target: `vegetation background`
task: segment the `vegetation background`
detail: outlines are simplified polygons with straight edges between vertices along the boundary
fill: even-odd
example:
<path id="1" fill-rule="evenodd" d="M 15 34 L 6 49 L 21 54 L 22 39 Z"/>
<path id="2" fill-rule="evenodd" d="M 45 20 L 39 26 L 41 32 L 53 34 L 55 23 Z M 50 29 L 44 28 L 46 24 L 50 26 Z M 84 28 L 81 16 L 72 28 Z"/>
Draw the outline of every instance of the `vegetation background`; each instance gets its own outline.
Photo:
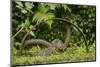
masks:
<path id="1" fill-rule="evenodd" d="M 40 64 L 55 63 L 72 62 L 89 61 L 93 61 L 97 60 L 95 58 L 96 40 L 96 7 L 94 6 L 81 5 L 77 5 L 63 4 L 45 3 L 29 2 L 13 1 L 12 4 L 12 64 L 15 65 L 19 65 L 36 64 Z M 42 57 L 36 56 L 36 53 L 42 49 L 38 47 L 40 46 L 32 47 L 31 49 L 23 51 L 23 55 L 20 56 L 20 50 L 22 43 L 22 41 L 24 37 L 27 33 L 29 34 L 28 39 L 36 38 L 45 39 L 50 42 L 55 39 L 58 38 L 64 41 L 64 36 L 66 33 L 66 31 L 64 31 L 62 25 L 59 23 L 57 23 L 61 21 L 49 20 L 47 19 L 51 19 L 54 18 L 62 18 L 66 19 L 70 21 L 73 21 L 73 24 L 77 25 L 85 35 L 89 47 L 89 51 L 87 54 L 86 50 L 84 40 L 82 36 L 79 31 L 75 28 L 72 29 L 72 36 L 71 41 L 69 46 L 63 53 L 59 52 L 55 52 L 57 53 L 50 55 L 52 56 L 44 56 Z"/>

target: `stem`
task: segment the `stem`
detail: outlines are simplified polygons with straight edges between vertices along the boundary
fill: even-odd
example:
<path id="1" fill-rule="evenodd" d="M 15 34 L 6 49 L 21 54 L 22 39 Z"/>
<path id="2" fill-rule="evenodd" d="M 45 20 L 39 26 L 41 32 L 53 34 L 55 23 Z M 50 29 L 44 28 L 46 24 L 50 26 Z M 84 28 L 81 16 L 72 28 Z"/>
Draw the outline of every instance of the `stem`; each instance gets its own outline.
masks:
<path id="1" fill-rule="evenodd" d="M 29 33 L 27 32 L 23 38 L 22 41 L 21 51 L 23 48 L 23 47 L 25 40 L 27 37 Z"/>
<path id="2" fill-rule="evenodd" d="M 23 29 L 23 26 L 16 34 L 12 36 L 12 39 L 16 37 Z"/>
<path id="3" fill-rule="evenodd" d="M 23 46 L 24 42 L 27 37 L 29 33 L 27 32 L 23 38 L 22 40 L 22 44 Z"/>
<path id="4" fill-rule="evenodd" d="M 71 38 L 71 26 L 68 24 L 66 24 L 66 28 L 65 26 L 67 32 L 65 38 L 65 42 L 64 43 L 66 46 L 67 47 L 69 42 Z"/>

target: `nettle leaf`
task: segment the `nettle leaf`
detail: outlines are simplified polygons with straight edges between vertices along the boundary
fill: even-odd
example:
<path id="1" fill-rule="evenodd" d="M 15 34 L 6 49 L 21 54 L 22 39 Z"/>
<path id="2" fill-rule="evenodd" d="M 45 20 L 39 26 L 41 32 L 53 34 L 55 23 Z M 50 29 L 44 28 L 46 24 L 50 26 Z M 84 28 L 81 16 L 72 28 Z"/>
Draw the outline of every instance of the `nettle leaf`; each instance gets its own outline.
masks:
<path id="1" fill-rule="evenodd" d="M 26 8 L 31 9 L 35 6 L 31 3 L 27 2 L 26 1 L 25 6 Z"/>
<path id="2" fill-rule="evenodd" d="M 30 26 L 30 22 L 28 17 L 25 21 L 25 27 L 28 28 Z"/>
<path id="3" fill-rule="evenodd" d="M 20 7 L 24 7 L 22 3 L 23 2 L 16 1 L 16 5 L 17 3 Z"/>
<path id="4" fill-rule="evenodd" d="M 24 28 L 26 32 L 29 32 L 29 28 L 30 24 L 29 18 L 28 17 L 25 21 L 25 23 L 22 23 L 22 27 Z"/>
<path id="5" fill-rule="evenodd" d="M 23 10 L 23 8 L 21 6 L 17 5 L 16 6 L 17 8 Z"/>
<path id="6" fill-rule="evenodd" d="M 27 32 L 31 31 L 27 28 L 25 28 L 25 31 Z"/>
<path id="7" fill-rule="evenodd" d="M 32 31 L 29 32 L 31 36 L 36 37 L 35 33 Z"/>
<path id="8" fill-rule="evenodd" d="M 23 27 L 24 29 L 25 23 L 22 22 L 21 27 Z"/>
<path id="9" fill-rule="evenodd" d="M 28 13 L 27 12 L 27 10 L 24 9 L 20 11 L 24 14 Z"/>
<path id="10" fill-rule="evenodd" d="M 32 25 L 30 25 L 29 29 L 30 27 L 30 30 L 36 30 L 36 28 Z"/>

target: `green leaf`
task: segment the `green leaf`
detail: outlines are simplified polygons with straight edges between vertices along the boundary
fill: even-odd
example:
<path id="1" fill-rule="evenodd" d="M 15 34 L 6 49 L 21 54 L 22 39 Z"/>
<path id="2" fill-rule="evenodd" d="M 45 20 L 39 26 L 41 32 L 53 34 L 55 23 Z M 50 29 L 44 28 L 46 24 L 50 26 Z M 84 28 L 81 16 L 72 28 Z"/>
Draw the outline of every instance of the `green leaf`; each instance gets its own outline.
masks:
<path id="1" fill-rule="evenodd" d="M 25 21 L 25 28 L 29 28 L 30 22 L 28 17 Z"/>
<path id="2" fill-rule="evenodd" d="M 29 32 L 31 31 L 27 28 L 25 28 L 26 33 L 27 32 Z"/>
<path id="3" fill-rule="evenodd" d="M 51 28 L 51 26 L 53 22 L 54 21 L 50 20 L 46 22 L 49 26 L 50 30 Z"/>
<path id="4" fill-rule="evenodd" d="M 22 2 L 16 1 L 15 0 L 16 4 L 17 4 L 21 7 L 23 7 L 23 6 Z"/>
<path id="5" fill-rule="evenodd" d="M 36 30 L 36 28 L 32 25 L 30 25 L 29 29 L 30 27 L 30 30 Z"/>
<path id="6" fill-rule="evenodd" d="M 35 6 L 31 3 L 27 2 L 26 1 L 25 6 L 26 8 L 31 9 Z"/>
<path id="7" fill-rule="evenodd" d="M 55 10 L 57 4 L 47 4 L 50 8 L 51 10 Z"/>
<path id="8" fill-rule="evenodd" d="M 24 9 L 20 11 L 23 13 L 26 14 L 27 12 L 28 11 Z"/>
<path id="9" fill-rule="evenodd" d="M 21 27 L 23 27 L 24 29 L 25 23 L 22 22 Z"/>
<path id="10" fill-rule="evenodd" d="M 21 45 L 21 43 L 17 42 L 15 42 L 15 45 Z"/>
<path id="11" fill-rule="evenodd" d="M 30 35 L 34 37 L 36 37 L 35 33 L 32 31 L 30 31 Z"/>
<path id="12" fill-rule="evenodd" d="M 50 8 L 46 7 L 46 5 L 44 3 L 40 3 L 38 7 L 38 11 L 42 13 L 45 13 L 50 10 L 48 9 Z"/>
<path id="13" fill-rule="evenodd" d="M 71 9 L 66 5 L 62 5 L 62 7 L 63 7 L 66 12 L 68 10 L 71 14 Z"/>
<path id="14" fill-rule="evenodd" d="M 23 8 L 21 6 L 17 5 L 16 6 L 17 8 L 23 10 Z"/>
<path id="15" fill-rule="evenodd" d="M 37 12 L 33 17 L 33 20 L 31 21 L 34 21 L 38 23 L 43 22 L 43 23 L 47 23 L 49 26 L 50 29 L 53 22 L 52 18 L 54 18 L 55 17 L 53 13 L 50 12 L 46 13 Z"/>
<path id="16" fill-rule="evenodd" d="M 13 46 L 12 52 L 15 56 L 17 53 L 17 49 L 14 47 Z"/>

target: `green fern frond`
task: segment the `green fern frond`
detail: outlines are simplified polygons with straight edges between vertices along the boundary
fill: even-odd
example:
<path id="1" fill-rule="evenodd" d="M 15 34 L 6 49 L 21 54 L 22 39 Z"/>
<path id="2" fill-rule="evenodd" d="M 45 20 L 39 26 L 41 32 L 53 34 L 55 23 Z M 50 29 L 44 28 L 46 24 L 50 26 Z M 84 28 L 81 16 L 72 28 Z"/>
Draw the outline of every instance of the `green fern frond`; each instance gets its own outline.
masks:
<path id="1" fill-rule="evenodd" d="M 35 15 L 33 16 L 33 20 L 31 21 L 35 22 L 34 21 L 38 23 L 39 23 L 43 22 L 48 24 L 51 29 L 51 26 L 53 22 L 54 21 L 50 20 L 52 21 L 48 20 L 54 18 L 55 17 L 53 13 L 44 13 L 44 14 L 40 12 L 39 12 L 35 13 Z"/>
<path id="2" fill-rule="evenodd" d="M 36 13 L 35 11 L 35 15 L 34 13 L 32 21 L 35 22 L 39 23 L 43 22 L 48 24 L 51 29 L 51 26 L 53 22 L 53 20 L 50 21 L 49 19 L 51 19 L 55 17 L 54 13 L 50 12 L 49 10 L 50 10 L 47 6 L 46 4 L 42 3 L 38 5 L 38 9 Z"/>

